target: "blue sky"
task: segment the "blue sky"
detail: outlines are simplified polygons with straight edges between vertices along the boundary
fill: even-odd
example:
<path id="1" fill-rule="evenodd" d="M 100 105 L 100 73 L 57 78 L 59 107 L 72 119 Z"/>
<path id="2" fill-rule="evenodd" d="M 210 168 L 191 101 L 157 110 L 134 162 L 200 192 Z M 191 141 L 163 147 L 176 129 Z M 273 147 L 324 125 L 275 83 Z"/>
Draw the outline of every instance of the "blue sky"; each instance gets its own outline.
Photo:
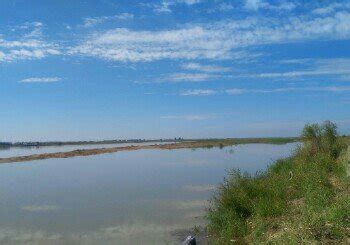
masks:
<path id="1" fill-rule="evenodd" d="M 340 133 L 350 133 L 350 1 L 286 1 L 249 0 L 233 1 L 206 0 L 139 1 L 93 0 L 30 0 L 1 0 L 0 5 L 0 140 L 6 141 L 29 140 L 57 140 L 180 137 L 233 137 L 296 136 L 305 123 L 319 122 L 328 119 L 338 122 Z"/>

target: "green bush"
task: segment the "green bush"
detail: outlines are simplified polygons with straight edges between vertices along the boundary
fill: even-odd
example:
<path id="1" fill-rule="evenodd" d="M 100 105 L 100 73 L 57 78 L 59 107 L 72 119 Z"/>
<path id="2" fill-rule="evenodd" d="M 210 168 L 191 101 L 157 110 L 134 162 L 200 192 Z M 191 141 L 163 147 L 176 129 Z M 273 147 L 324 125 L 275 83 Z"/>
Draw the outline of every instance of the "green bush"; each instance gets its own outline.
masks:
<path id="1" fill-rule="evenodd" d="M 329 121 L 325 121 L 322 125 L 316 124 L 306 125 L 303 130 L 301 137 L 304 142 L 310 149 L 313 154 L 321 153 L 326 154 L 330 156 L 335 160 L 339 155 L 344 146 L 340 142 L 338 139 L 337 128 L 336 124 Z"/>

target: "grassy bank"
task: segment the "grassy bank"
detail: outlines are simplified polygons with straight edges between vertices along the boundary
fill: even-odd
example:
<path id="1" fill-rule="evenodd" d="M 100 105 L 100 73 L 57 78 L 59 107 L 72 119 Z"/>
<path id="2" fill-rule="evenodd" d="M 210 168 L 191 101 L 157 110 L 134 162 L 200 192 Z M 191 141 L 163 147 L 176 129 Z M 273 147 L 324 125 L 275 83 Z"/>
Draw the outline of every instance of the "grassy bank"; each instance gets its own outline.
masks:
<path id="1" fill-rule="evenodd" d="M 301 141 L 299 137 L 267 137 L 263 138 L 237 138 L 215 139 L 196 139 L 191 141 L 196 143 L 200 146 L 199 148 L 223 147 L 242 144 L 283 144 Z"/>
<path id="2" fill-rule="evenodd" d="M 335 125 L 327 121 L 322 125 L 306 125 L 301 136 L 304 143 L 291 157 L 277 161 L 265 172 L 252 177 L 234 170 L 220 187 L 216 195 L 213 199 L 208 214 L 208 230 L 212 243 L 222 244 L 243 243 L 288 243 L 292 244 L 301 243 L 346 243 L 349 236 L 350 209 L 349 186 L 349 179 L 347 172 L 350 157 L 349 139 L 345 137 L 338 137 Z"/>

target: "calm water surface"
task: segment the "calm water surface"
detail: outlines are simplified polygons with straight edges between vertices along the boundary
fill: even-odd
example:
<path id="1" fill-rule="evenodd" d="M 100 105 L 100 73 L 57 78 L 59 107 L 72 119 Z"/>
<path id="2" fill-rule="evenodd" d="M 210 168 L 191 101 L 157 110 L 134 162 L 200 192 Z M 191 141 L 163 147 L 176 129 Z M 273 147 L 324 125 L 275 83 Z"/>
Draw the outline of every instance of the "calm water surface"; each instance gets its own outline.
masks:
<path id="1" fill-rule="evenodd" d="M 288 156 L 297 144 L 276 145 L 260 144 L 250 144 L 218 149 L 198 149 L 194 151 L 190 149 L 172 150 L 145 150 L 63 159 L 52 159 L 22 163 L 0 165 L 0 244 L 179 244 L 179 233 L 196 225 L 206 224 L 203 215 L 216 185 L 221 182 L 229 169 L 236 168 L 252 173 L 263 170 L 277 158 Z"/>

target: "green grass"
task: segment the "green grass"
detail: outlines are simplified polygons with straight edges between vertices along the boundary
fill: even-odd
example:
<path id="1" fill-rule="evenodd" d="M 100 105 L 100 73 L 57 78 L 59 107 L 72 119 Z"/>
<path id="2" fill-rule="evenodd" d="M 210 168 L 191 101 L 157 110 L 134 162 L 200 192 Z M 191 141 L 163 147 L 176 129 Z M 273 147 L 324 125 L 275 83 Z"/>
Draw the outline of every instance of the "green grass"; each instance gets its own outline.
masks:
<path id="1" fill-rule="evenodd" d="M 312 136 L 303 132 L 302 138 L 304 143 L 291 157 L 279 160 L 264 173 L 254 176 L 243 174 L 238 171 L 232 171 L 220 187 L 212 201 L 207 215 L 208 221 L 208 231 L 213 244 L 251 243 L 264 243 L 283 244 L 345 242 L 349 235 L 349 212 L 350 208 L 349 187 L 349 179 L 347 175 L 347 169 L 350 157 L 350 150 L 345 151 L 348 138 L 337 137 L 336 130 L 329 132 L 329 124 L 318 125 L 319 132 Z"/>
<path id="2" fill-rule="evenodd" d="M 236 138 L 216 139 L 198 139 L 193 141 L 203 142 L 207 142 L 209 146 L 211 144 L 215 145 L 220 144 L 224 146 L 239 144 L 263 143 L 270 144 L 283 144 L 301 141 L 299 137 L 268 137 L 264 138 Z"/>

